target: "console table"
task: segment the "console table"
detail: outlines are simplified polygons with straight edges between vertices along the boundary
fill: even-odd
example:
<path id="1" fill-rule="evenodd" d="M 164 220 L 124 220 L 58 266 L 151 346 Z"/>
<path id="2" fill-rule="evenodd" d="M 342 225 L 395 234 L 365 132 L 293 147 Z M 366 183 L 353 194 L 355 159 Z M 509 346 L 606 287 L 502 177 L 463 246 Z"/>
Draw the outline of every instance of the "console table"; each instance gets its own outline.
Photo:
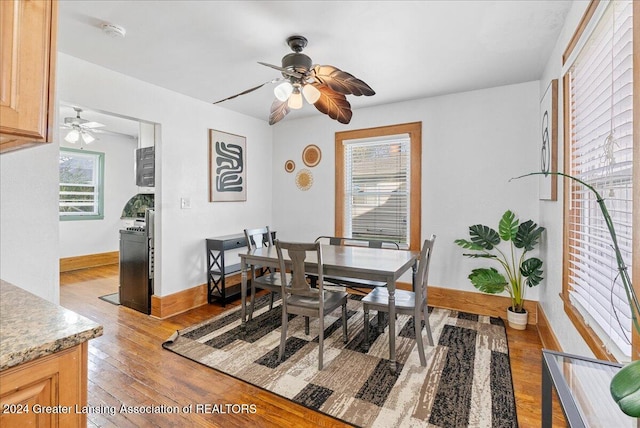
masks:
<path id="1" fill-rule="evenodd" d="M 231 285 L 227 284 L 227 280 L 234 275 L 240 273 L 240 263 L 225 264 L 225 252 L 231 250 L 239 248 L 247 248 L 247 242 L 244 233 L 214 237 L 206 239 L 207 273 L 207 277 L 208 291 L 207 298 L 209 305 L 219 300 L 224 307 L 228 301 L 240 296 L 241 288 L 239 279 Z M 276 232 L 271 230 L 272 239 L 275 239 Z"/>
<path id="2" fill-rule="evenodd" d="M 552 428 L 552 386 L 556 389 L 559 400 L 569 427 L 614 427 L 619 428 L 640 426 L 638 419 L 628 416 L 621 411 L 610 395 L 609 386 L 612 378 L 620 369 L 622 365 L 606 361 L 599 360 L 558 352 L 542 349 L 542 428 Z"/>

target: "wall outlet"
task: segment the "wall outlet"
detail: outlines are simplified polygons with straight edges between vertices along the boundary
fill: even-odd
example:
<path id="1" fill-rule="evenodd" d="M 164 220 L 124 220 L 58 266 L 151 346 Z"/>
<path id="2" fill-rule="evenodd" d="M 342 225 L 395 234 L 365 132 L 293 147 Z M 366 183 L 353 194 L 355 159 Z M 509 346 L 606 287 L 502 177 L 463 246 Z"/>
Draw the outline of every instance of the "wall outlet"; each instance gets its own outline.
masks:
<path id="1" fill-rule="evenodd" d="M 190 198 L 186 198 L 184 197 L 182 198 L 181 199 L 181 209 L 191 209 L 191 203 Z"/>

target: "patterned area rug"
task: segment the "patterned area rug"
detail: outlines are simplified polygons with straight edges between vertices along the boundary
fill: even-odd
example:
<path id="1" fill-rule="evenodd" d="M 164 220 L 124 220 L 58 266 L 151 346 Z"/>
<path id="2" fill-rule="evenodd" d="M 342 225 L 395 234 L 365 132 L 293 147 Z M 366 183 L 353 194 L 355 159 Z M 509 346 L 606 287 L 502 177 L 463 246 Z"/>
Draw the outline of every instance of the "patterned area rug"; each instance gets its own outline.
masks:
<path id="1" fill-rule="evenodd" d="M 423 426 L 444 427 L 517 427 L 516 410 L 504 322 L 500 319 L 435 308 L 431 310 L 430 321 L 436 346 L 429 346 L 423 329 L 427 366 L 420 365 L 415 338 L 412 317 L 398 316 L 396 327 L 398 334 L 396 341 L 397 374 L 393 375 L 389 371 L 387 330 L 379 334 L 374 310 L 370 315 L 370 351 L 363 351 L 363 313 L 358 297 L 348 300 L 348 344 L 342 342 L 340 308 L 325 318 L 324 369 L 318 372 L 317 321 L 311 320 L 310 335 L 304 335 L 304 318 L 291 316 L 284 362 L 278 360 L 281 318 L 280 305 L 268 310 L 267 299 L 264 295 L 257 302 L 257 309 L 244 334 L 239 327 L 239 307 L 204 322 L 177 332 L 163 344 L 166 349 L 333 417 L 357 426 L 370 427 L 398 427 Z"/>

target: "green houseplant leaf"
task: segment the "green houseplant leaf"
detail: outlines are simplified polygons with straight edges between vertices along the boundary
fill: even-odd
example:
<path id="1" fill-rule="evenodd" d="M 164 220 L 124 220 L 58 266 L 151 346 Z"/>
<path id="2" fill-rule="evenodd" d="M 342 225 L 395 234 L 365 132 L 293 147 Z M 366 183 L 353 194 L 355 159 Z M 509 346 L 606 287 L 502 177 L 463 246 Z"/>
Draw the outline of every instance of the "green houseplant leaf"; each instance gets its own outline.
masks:
<path id="1" fill-rule="evenodd" d="M 612 379 L 610 386 L 610 391 L 613 398 L 625 414 L 635 417 L 640 417 L 640 360 L 635 360 L 622 368 Z"/>
<path id="2" fill-rule="evenodd" d="M 499 235 L 502 240 L 506 241 L 510 241 L 515 234 L 518 230 L 518 226 L 519 222 L 515 215 L 511 210 L 507 210 L 503 215 L 499 223 Z"/>
<path id="3" fill-rule="evenodd" d="M 480 251 L 484 249 L 485 248 L 481 246 L 470 241 L 463 239 L 458 239 L 454 241 L 454 242 L 463 248 L 473 250 Z"/>
<path id="4" fill-rule="evenodd" d="M 477 289 L 483 292 L 491 294 L 496 294 L 504 291 L 508 283 L 504 276 L 498 272 L 495 268 L 480 268 L 472 270 L 472 272 L 468 278 Z"/>
<path id="5" fill-rule="evenodd" d="M 481 247 L 485 250 L 491 250 L 497 245 L 501 242 L 500 236 L 498 234 L 495 230 L 487 226 L 478 224 L 469 227 L 470 236 L 473 243 Z"/>
<path id="6" fill-rule="evenodd" d="M 536 258 L 529 258 L 523 262 L 520 268 L 520 271 L 523 277 L 527 278 L 527 286 L 532 287 L 538 285 L 541 281 L 543 279 L 542 274 L 543 272 L 541 268 L 543 263 L 540 259 Z"/>
<path id="7" fill-rule="evenodd" d="M 523 248 L 527 251 L 530 251 L 534 249 L 535 245 L 537 245 L 539 237 L 545 229 L 544 227 L 537 227 L 537 224 L 532 221 L 533 220 L 529 220 L 519 225 L 514 240 L 514 244 L 516 248 Z"/>

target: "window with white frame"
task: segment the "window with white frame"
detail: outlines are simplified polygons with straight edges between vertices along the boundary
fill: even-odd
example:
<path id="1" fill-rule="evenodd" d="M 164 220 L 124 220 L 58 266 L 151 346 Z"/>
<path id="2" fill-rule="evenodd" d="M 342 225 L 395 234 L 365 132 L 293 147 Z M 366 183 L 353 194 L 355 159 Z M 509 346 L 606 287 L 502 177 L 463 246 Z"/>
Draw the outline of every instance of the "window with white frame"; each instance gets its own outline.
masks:
<path id="1" fill-rule="evenodd" d="M 344 216 L 345 232 L 348 237 L 363 239 L 373 239 L 396 242 L 408 247 L 410 220 L 409 215 L 411 186 L 410 179 L 410 139 L 408 134 L 381 138 L 379 139 L 348 140 L 344 142 L 345 163 L 345 207 Z"/>
<path id="2" fill-rule="evenodd" d="M 104 154 L 90 151 L 61 148 L 59 158 L 60 187 L 59 192 L 59 214 L 61 220 L 103 219 L 103 198 Z"/>
<path id="3" fill-rule="evenodd" d="M 567 148 L 565 162 L 565 171 L 591 185 L 601 194 L 613 221 L 623 258 L 630 271 L 632 266 L 633 230 L 633 169 L 640 167 L 640 159 L 634 159 L 633 110 L 633 1 L 600 2 L 565 64 L 565 132 Z M 618 266 L 608 230 L 594 194 L 578 183 L 570 182 L 565 193 L 565 286 L 563 293 L 575 307 L 588 327 L 597 334 L 606 353 L 613 355 L 616 360 L 628 360 L 631 355 L 632 322 L 630 309 L 622 282 L 619 277 Z"/>

